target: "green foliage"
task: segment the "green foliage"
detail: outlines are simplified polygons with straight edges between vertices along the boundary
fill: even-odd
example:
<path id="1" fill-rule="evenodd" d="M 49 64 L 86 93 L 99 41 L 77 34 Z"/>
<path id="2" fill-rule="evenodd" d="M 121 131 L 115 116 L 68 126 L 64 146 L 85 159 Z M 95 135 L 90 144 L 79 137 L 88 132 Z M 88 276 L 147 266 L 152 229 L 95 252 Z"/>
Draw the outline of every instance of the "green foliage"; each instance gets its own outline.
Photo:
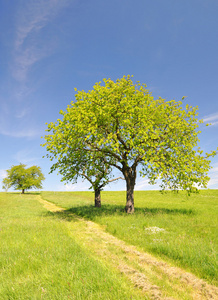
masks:
<path id="1" fill-rule="evenodd" d="M 9 190 L 7 189 L 13 186 L 15 190 L 22 190 L 22 191 L 31 189 L 35 188 L 37 189 L 41 189 L 42 187 L 42 182 L 45 178 L 41 171 L 41 168 L 37 166 L 33 166 L 26 169 L 26 165 L 22 164 L 16 166 L 12 166 L 10 169 L 6 170 L 7 174 L 7 177 L 3 179 L 3 189 Z"/>
<path id="2" fill-rule="evenodd" d="M 52 160 L 57 158 L 57 162 L 53 165 L 52 170 L 59 168 L 64 180 L 71 180 L 77 178 L 78 174 L 81 175 L 81 170 L 86 166 L 86 172 L 96 172 L 96 168 L 99 164 L 98 160 L 103 160 L 107 169 L 115 167 L 122 172 L 133 193 L 136 175 L 136 168 L 140 169 L 140 176 L 148 176 L 150 184 L 154 184 L 158 178 L 162 181 L 161 188 L 174 190 L 183 189 L 193 193 L 200 187 L 206 187 L 209 179 L 207 175 L 210 168 L 210 162 L 209 157 L 215 155 L 216 151 L 204 156 L 200 148 L 197 148 L 199 131 L 198 108 L 187 105 L 184 110 L 181 101 L 172 100 L 168 101 L 162 98 L 154 99 L 145 84 L 133 83 L 129 75 L 114 82 L 110 79 L 104 79 L 102 83 L 96 83 L 92 91 L 77 91 L 75 102 L 71 102 L 66 111 L 59 111 L 63 118 L 48 124 L 48 133 L 45 137 L 45 145 L 49 153 L 47 156 Z M 103 179 L 108 180 L 108 172 Z"/>
<path id="3" fill-rule="evenodd" d="M 94 190 L 101 190 L 109 181 L 113 180 L 110 174 L 112 169 L 110 163 L 105 163 L 105 159 L 103 158 L 101 153 L 97 152 L 93 152 L 87 151 L 85 140 L 81 139 L 73 139 L 69 133 L 65 128 L 61 128 L 61 133 L 55 129 L 52 136 L 46 136 L 47 143 L 43 145 L 47 145 L 47 149 L 50 153 L 50 155 L 47 155 L 51 160 L 56 159 L 58 160 L 53 164 L 51 168 L 51 172 L 57 169 L 62 176 L 62 181 L 63 181 L 76 183 L 79 177 L 81 177 L 89 181 L 89 182 Z M 112 162 L 112 159 L 109 160 Z M 62 125 L 64 126 L 64 122 Z"/>

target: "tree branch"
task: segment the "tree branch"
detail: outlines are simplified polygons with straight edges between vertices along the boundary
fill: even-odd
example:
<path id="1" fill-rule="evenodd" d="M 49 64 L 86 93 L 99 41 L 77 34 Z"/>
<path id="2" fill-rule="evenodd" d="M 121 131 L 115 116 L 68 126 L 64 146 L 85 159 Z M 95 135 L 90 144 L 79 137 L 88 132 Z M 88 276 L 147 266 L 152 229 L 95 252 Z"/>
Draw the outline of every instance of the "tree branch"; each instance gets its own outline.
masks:
<path id="1" fill-rule="evenodd" d="M 96 145 L 89 143 L 86 140 L 85 144 L 87 144 L 87 146 L 91 148 L 87 149 L 85 150 L 88 151 L 95 152 L 97 149 L 97 151 L 108 155 L 114 157 L 118 160 L 122 160 L 121 159 L 119 156 L 119 155 L 116 154 L 108 149 L 104 150 L 106 149 L 101 149 Z M 93 146 L 94 149 L 92 149 Z"/>
<path id="2" fill-rule="evenodd" d="M 108 183 L 111 182 L 115 181 L 119 179 L 126 180 L 122 177 L 117 177 L 117 178 L 109 180 Z"/>

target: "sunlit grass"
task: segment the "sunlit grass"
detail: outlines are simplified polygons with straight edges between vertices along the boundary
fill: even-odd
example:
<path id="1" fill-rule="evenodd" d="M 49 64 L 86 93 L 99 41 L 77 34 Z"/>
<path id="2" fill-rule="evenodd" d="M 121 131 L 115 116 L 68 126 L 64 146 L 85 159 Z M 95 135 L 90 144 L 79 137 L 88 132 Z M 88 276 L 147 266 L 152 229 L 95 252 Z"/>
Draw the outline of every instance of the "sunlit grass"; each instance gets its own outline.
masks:
<path id="1" fill-rule="evenodd" d="M 43 207 L 37 200 L 38 195 L 30 194 L 22 195 L 15 193 L 12 194 L 0 193 L 0 299 L 26 299 L 107 299 L 144 299 L 138 291 L 128 284 L 125 278 L 111 270 L 96 259 L 89 255 L 89 249 L 84 249 L 76 243 L 65 222 L 52 215 L 48 216 L 48 212 Z"/>
<path id="2" fill-rule="evenodd" d="M 163 195 L 157 191 L 139 191 L 135 192 L 135 215 L 128 215 L 124 212 L 125 198 L 125 192 L 102 192 L 102 209 L 93 207 L 93 193 L 89 192 L 71 192 L 65 193 L 43 192 L 42 197 L 47 200 L 71 210 L 74 213 L 78 215 L 94 221 L 105 226 L 106 230 L 114 235 L 130 244 L 135 245 L 145 250 L 188 270 L 212 283 L 217 284 L 218 280 L 217 251 L 218 240 L 217 236 L 218 190 L 204 190 L 199 194 L 188 197 L 186 194 L 181 192 L 177 194 L 169 193 Z M 156 231 L 151 229 L 156 227 L 163 230 Z"/>

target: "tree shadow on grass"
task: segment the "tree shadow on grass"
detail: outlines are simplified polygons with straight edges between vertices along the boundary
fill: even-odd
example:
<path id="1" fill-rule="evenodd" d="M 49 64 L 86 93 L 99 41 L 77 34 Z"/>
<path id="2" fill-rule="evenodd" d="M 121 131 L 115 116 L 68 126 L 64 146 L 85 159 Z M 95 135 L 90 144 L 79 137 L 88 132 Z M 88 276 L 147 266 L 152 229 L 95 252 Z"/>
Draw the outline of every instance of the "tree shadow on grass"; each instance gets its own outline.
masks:
<path id="1" fill-rule="evenodd" d="M 79 220 L 78 216 L 75 214 L 74 214 L 68 210 L 63 210 L 65 211 L 57 211 L 55 212 L 47 211 L 45 215 L 46 217 L 50 217 L 54 218 L 54 217 L 64 221 L 73 222 L 78 222 Z"/>
<path id="2" fill-rule="evenodd" d="M 42 193 L 38 192 L 26 192 L 22 194 L 21 192 L 4 192 L 11 195 L 39 195 Z"/>
<path id="3" fill-rule="evenodd" d="M 38 192 L 26 192 L 22 195 L 40 195 L 42 193 Z"/>
<path id="4" fill-rule="evenodd" d="M 97 216 L 98 217 L 111 216 L 120 216 L 129 217 L 130 215 L 126 213 L 124 207 L 121 205 L 104 205 L 100 208 L 95 207 L 91 205 L 82 205 L 84 206 L 79 206 L 70 208 L 60 212 L 49 212 L 50 215 L 56 216 L 67 221 L 76 221 L 77 217 L 81 217 L 86 219 L 89 220 L 95 220 Z M 162 214 L 163 215 L 194 215 L 195 211 L 191 209 L 179 209 L 157 208 L 142 208 L 136 207 L 134 215 L 140 215 L 145 217 L 145 218 L 152 215 Z"/>

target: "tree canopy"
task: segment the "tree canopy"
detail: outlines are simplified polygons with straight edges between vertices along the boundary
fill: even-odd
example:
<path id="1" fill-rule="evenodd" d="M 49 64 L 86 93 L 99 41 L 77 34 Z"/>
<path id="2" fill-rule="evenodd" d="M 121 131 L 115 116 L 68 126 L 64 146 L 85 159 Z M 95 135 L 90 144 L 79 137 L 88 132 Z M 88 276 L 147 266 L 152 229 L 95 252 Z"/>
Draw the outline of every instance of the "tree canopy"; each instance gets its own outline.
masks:
<path id="1" fill-rule="evenodd" d="M 27 190 L 35 188 L 37 189 L 41 189 L 42 187 L 42 182 L 45 178 L 41 171 L 41 168 L 37 166 L 33 166 L 28 168 L 27 169 L 25 164 L 19 164 L 21 165 L 12 166 L 10 169 L 6 170 L 7 174 L 7 177 L 3 179 L 3 189 L 7 189 L 13 186 L 15 190 L 22 190 L 22 194 L 23 193 Z"/>
<path id="2" fill-rule="evenodd" d="M 209 157 L 216 154 L 216 151 L 204 155 L 202 150 L 198 147 L 198 127 L 202 121 L 198 119 L 198 107 L 184 106 L 182 101 L 168 100 L 160 98 L 154 99 L 145 84 L 133 83 L 129 75 L 115 81 L 106 79 L 94 85 L 93 89 L 87 92 L 76 90 L 76 101 L 67 106 L 67 111 L 59 111 L 63 118 L 48 124 L 48 133 L 45 137 L 45 145 L 49 153 L 47 156 L 52 160 L 57 159 L 55 167 L 60 168 L 64 171 L 65 166 L 70 162 L 80 163 L 84 158 L 97 155 L 105 165 L 119 170 L 123 175 L 126 181 L 127 193 L 126 212 L 134 212 L 134 189 L 136 181 L 137 171 L 142 177 L 146 176 L 151 184 L 155 183 L 157 179 L 161 179 L 161 188 L 175 190 L 184 189 L 189 193 L 197 191 L 199 187 L 206 187 L 209 179 L 207 175 L 210 168 L 210 162 Z M 88 158 L 84 164 L 92 169 L 95 165 L 94 160 Z M 75 173 L 79 174 L 79 170 L 67 174 L 68 179 L 74 179 Z"/>

